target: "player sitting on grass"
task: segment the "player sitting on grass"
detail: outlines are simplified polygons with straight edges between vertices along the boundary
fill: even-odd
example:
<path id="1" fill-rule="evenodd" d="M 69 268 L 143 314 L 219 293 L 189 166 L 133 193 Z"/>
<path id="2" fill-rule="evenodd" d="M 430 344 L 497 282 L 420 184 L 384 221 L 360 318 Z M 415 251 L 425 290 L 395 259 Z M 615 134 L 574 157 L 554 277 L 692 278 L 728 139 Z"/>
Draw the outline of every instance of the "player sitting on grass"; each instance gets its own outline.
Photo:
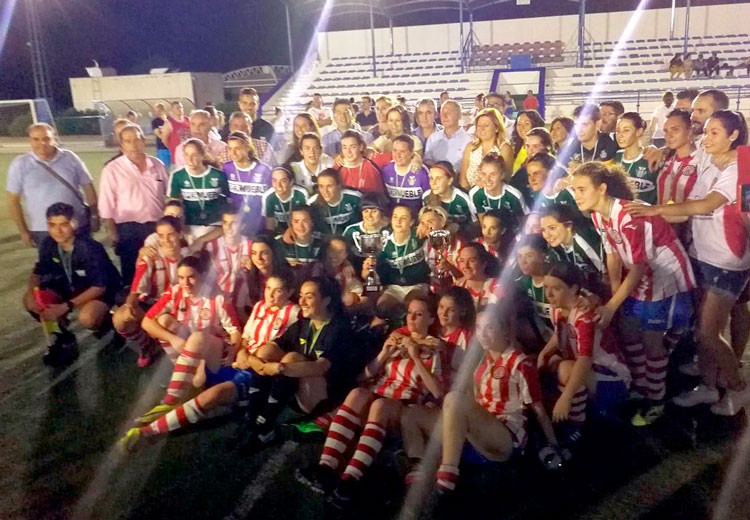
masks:
<path id="1" fill-rule="evenodd" d="M 242 348 L 238 353 L 232 368 L 222 363 L 221 349 L 224 343 L 218 343 L 215 337 L 201 333 L 202 339 L 192 334 L 185 348 L 199 345 L 202 350 L 198 354 L 205 359 L 205 390 L 197 396 L 145 425 L 130 430 L 120 442 L 125 451 L 135 451 L 143 438 L 153 438 L 229 411 L 233 405 L 247 403 L 250 394 L 260 391 L 258 374 L 264 374 L 265 365 L 280 360 L 267 345 L 286 331 L 289 326 L 296 322 L 300 307 L 290 301 L 294 280 L 290 272 L 269 276 L 265 290 L 265 299 L 254 306 L 243 333 Z"/>
<path id="2" fill-rule="evenodd" d="M 44 357 L 44 364 L 60 366 L 68 363 L 77 357 L 77 346 L 75 336 L 67 329 L 70 314 L 77 310 L 77 320 L 81 326 L 102 334 L 107 330 L 106 326 L 110 308 L 121 285 L 121 278 L 102 245 L 89 237 L 75 235 L 77 224 L 73 207 L 64 203 L 55 203 L 48 208 L 46 213 L 49 236 L 42 241 L 39 250 L 39 259 L 29 279 L 28 286 L 23 298 L 23 306 L 36 319 L 42 321 L 48 334 L 52 335 L 48 353 Z"/>
<path id="3" fill-rule="evenodd" d="M 201 360 L 206 360 L 212 368 L 218 363 L 231 364 L 240 344 L 241 336 L 236 312 L 231 304 L 216 286 L 206 281 L 207 259 L 203 257 L 188 256 L 179 262 L 177 270 L 177 284 L 161 296 L 145 315 L 142 322 L 143 330 L 161 343 L 164 350 L 175 365 L 170 383 L 163 401 L 136 421 L 140 425 L 148 424 L 177 407 L 189 394 L 191 387 L 201 387 L 203 378 L 195 379 Z"/>
<path id="4" fill-rule="evenodd" d="M 429 334 L 429 329 L 435 320 L 435 309 L 433 299 L 423 296 L 409 298 L 407 310 L 407 325 L 393 332 L 385 342 L 379 354 L 365 369 L 365 375 L 370 384 L 351 391 L 333 419 L 330 427 L 319 463 L 297 473 L 297 479 L 318 493 L 329 493 L 336 487 L 332 500 L 342 508 L 350 502 L 364 473 L 370 466 L 379 452 L 385 439 L 388 429 L 398 428 L 402 408 L 409 403 L 421 403 L 430 398 L 438 399 L 442 396 L 441 373 L 442 342 Z M 356 441 L 356 447 L 347 464 L 344 468 L 343 463 Z M 361 427 L 361 433 L 355 442 L 355 436 Z"/>
<path id="5" fill-rule="evenodd" d="M 112 319 L 116 331 L 125 338 L 136 343 L 140 349 L 137 364 L 142 368 L 150 365 L 158 353 L 154 339 L 147 335 L 140 326 L 146 310 L 177 282 L 177 265 L 181 258 L 180 245 L 182 238 L 182 223 L 175 217 L 166 216 L 157 221 L 155 227 L 158 240 L 158 247 L 155 255 L 140 256 L 137 262 L 133 282 L 126 300 L 115 312 Z"/>

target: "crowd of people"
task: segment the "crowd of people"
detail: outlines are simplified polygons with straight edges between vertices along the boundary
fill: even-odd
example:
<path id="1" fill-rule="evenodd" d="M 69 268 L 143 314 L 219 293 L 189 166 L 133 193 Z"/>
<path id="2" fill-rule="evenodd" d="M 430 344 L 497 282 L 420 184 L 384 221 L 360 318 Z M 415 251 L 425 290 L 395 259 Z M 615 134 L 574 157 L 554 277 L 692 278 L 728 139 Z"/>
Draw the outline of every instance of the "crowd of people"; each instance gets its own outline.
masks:
<path id="1" fill-rule="evenodd" d="M 440 439 L 440 461 L 434 488 L 445 497 L 454 492 L 465 456 L 490 464 L 505 462 L 526 449 L 530 428 L 539 428 L 539 460 L 552 469 L 571 457 L 591 415 L 622 425 L 625 402 L 637 402 L 636 413 L 626 421 L 644 428 L 663 417 L 667 394 L 682 408 L 708 403 L 713 414 L 735 416 L 750 400 L 750 389 L 740 375 L 740 359 L 750 334 L 748 283 L 750 268 L 747 219 L 737 205 L 737 148 L 749 140 L 744 116 L 728 109 L 729 98 L 719 90 L 671 92 L 649 122 L 617 101 L 580 105 L 571 116 L 547 121 L 534 109 L 519 110 L 512 121 L 505 113 L 506 97 L 493 92 L 482 96 L 469 129 L 460 124 L 463 107 L 451 98 L 419 100 L 413 115 L 390 96 L 365 97 L 356 119 L 349 99 L 336 99 L 330 108 L 316 94 L 308 110 L 295 116 L 286 140 L 258 115 L 258 93 L 247 88 L 223 128 L 209 111 L 195 110 L 187 117 L 178 101 L 155 124 L 158 158 L 147 155 L 142 129 L 126 119 L 114 123 L 121 152 L 104 165 L 97 195 L 86 167 L 73 153 L 58 146 L 53 128 L 41 123 L 29 127 L 32 151 L 13 160 L 7 184 L 11 213 L 24 243 L 40 250 L 22 305 L 43 324 L 51 342 L 44 362 L 56 366 L 70 363 L 78 353 L 71 320 L 101 336 L 114 329 L 114 340 L 135 344 L 141 369 L 164 355 L 175 366 L 163 399 L 143 415 L 118 443 L 124 453 L 134 452 L 146 442 L 214 416 L 233 413 L 238 419 L 236 448 L 244 453 L 262 450 L 274 441 L 282 412 L 292 409 L 296 429 L 326 435 L 319 462 L 297 471 L 297 480 L 344 508 L 390 434 L 400 438 L 408 461 L 407 484 L 423 481 L 427 442 Z M 694 361 L 678 368 L 697 382 L 694 388 L 666 389 L 670 355 L 678 348 L 694 348 Z M 121 262 L 119 272 L 93 234 L 100 221 Z"/>

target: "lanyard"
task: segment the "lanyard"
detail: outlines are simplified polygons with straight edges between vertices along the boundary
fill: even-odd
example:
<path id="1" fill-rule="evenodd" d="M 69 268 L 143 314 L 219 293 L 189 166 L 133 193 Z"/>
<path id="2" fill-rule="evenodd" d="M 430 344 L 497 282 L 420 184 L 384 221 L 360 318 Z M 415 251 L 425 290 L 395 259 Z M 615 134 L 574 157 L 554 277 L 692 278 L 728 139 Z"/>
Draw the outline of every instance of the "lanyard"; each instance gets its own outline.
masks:
<path id="1" fill-rule="evenodd" d="M 593 151 L 592 158 L 589 162 L 592 162 L 596 160 L 596 154 L 598 146 L 598 137 Z M 582 142 L 580 145 L 581 158 L 581 162 L 583 163 L 587 162 L 585 159 L 583 144 Z"/>
<path id="2" fill-rule="evenodd" d="M 58 243 L 58 250 L 61 262 L 67 279 L 71 287 L 73 283 L 72 255 L 73 249 L 69 252 L 64 251 Z"/>
<path id="3" fill-rule="evenodd" d="M 320 328 L 315 328 L 315 327 L 312 321 L 310 321 L 310 326 L 308 332 L 307 345 L 305 348 L 305 356 L 310 356 L 314 350 L 316 344 L 319 338 L 320 334 L 329 321 L 323 323 Z"/>
<path id="4" fill-rule="evenodd" d="M 339 216 L 341 212 L 341 206 L 343 202 L 343 194 L 341 194 L 339 202 L 334 206 L 336 211 L 333 215 L 331 212 L 331 205 L 324 201 L 326 205 L 330 227 L 331 227 L 332 235 L 337 235 L 338 224 L 334 223 L 333 217 Z"/>
<path id="5" fill-rule="evenodd" d="M 204 198 L 205 186 L 205 181 L 207 174 L 201 177 L 201 192 L 196 194 L 198 199 L 198 203 L 202 214 L 202 216 L 205 211 L 205 202 Z M 190 184 L 194 191 L 198 191 L 196 186 L 193 181 L 193 177 L 190 173 L 186 171 Z"/>

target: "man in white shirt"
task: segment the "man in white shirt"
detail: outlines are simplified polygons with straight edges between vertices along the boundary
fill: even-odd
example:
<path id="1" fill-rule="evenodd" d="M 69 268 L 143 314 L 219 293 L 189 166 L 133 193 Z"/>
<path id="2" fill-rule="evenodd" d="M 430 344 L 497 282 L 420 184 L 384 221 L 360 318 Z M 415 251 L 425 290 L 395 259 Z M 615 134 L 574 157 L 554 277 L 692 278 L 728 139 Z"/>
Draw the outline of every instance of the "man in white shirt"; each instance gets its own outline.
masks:
<path id="1" fill-rule="evenodd" d="M 456 173 L 460 174 L 462 160 L 465 148 L 472 139 L 470 134 L 460 127 L 461 109 L 459 103 L 449 99 L 443 103 L 440 112 L 443 129 L 435 132 L 427 139 L 424 156 L 425 162 L 448 161 L 453 165 Z"/>
<path id="2" fill-rule="evenodd" d="M 312 107 L 310 107 L 309 112 L 316 120 L 320 128 L 327 126 L 332 124 L 333 118 L 331 109 L 323 105 L 322 95 L 318 93 L 313 95 Z"/>
<path id="3" fill-rule="evenodd" d="M 649 126 L 649 132 L 651 136 L 651 141 L 653 145 L 659 148 L 665 146 L 665 137 L 663 127 L 669 113 L 673 109 L 672 105 L 674 101 L 674 96 L 672 92 L 668 91 L 663 94 L 662 98 L 663 104 L 654 110 Z"/>

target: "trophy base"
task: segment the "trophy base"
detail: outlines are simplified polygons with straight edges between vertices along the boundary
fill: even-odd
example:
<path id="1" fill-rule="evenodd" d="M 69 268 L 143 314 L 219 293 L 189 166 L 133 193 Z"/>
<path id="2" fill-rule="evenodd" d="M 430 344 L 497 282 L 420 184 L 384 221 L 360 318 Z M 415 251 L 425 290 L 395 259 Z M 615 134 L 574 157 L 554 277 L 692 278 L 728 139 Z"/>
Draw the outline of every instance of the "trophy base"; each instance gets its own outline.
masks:
<path id="1" fill-rule="evenodd" d="M 385 288 L 381 285 L 365 285 L 363 289 L 364 294 L 366 294 L 382 293 L 384 289 Z"/>

